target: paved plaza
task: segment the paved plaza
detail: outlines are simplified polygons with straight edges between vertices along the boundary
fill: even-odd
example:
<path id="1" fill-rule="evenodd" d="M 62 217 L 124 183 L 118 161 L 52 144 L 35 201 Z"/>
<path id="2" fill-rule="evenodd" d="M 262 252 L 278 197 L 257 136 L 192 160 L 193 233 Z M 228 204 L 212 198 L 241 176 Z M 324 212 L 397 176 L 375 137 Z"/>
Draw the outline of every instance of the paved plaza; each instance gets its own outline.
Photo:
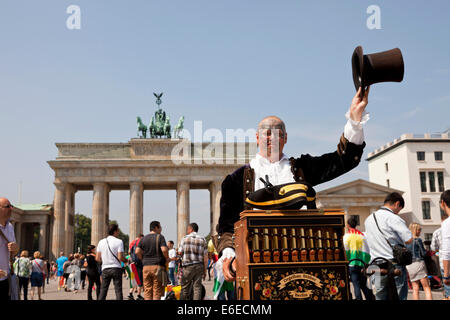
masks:
<path id="1" fill-rule="evenodd" d="M 57 280 L 49 280 L 49 284 L 45 286 L 45 293 L 41 295 L 43 300 L 87 300 L 87 291 L 88 283 L 86 279 L 86 286 L 84 290 L 80 289 L 77 293 L 71 292 L 65 292 L 63 288 L 60 292 L 57 289 Z M 204 281 L 203 283 L 205 286 L 207 293 L 205 298 L 209 300 L 213 298 L 212 290 L 214 281 L 211 277 L 211 281 Z M 129 281 L 124 276 L 122 285 L 123 291 L 123 296 L 126 300 L 129 293 Z M 115 300 L 115 295 L 114 286 L 111 281 L 106 300 Z M 93 290 L 93 295 L 94 301 L 96 298 L 96 294 Z M 29 300 L 31 291 L 29 287 L 28 298 Z M 37 291 L 35 294 L 35 300 L 37 300 Z M 136 294 L 133 295 L 136 297 Z"/>
<path id="2" fill-rule="evenodd" d="M 84 290 L 80 289 L 77 293 L 69 292 L 65 292 L 64 290 L 58 291 L 57 288 L 57 281 L 53 280 L 50 280 L 48 285 L 45 286 L 45 293 L 41 296 L 45 300 L 87 300 L 87 280 L 86 282 L 86 286 Z M 213 287 L 213 280 L 211 277 L 211 281 L 206 280 L 203 283 L 206 289 L 206 299 L 210 301 L 213 297 L 212 289 Z M 124 276 L 123 281 L 123 296 L 126 300 L 129 293 L 129 282 Z M 443 297 L 443 292 L 440 288 L 439 290 L 432 290 L 433 300 L 441 300 Z M 114 285 L 111 283 L 107 296 L 107 300 L 114 300 L 115 298 Z M 425 295 L 423 291 L 420 291 L 420 299 L 425 301 Z M 410 289 L 408 295 L 408 300 L 412 300 L 412 292 Z M 28 298 L 30 299 L 30 290 L 29 288 Z M 93 294 L 95 300 L 96 294 L 94 291 Z M 34 298 L 37 299 L 37 292 Z"/>

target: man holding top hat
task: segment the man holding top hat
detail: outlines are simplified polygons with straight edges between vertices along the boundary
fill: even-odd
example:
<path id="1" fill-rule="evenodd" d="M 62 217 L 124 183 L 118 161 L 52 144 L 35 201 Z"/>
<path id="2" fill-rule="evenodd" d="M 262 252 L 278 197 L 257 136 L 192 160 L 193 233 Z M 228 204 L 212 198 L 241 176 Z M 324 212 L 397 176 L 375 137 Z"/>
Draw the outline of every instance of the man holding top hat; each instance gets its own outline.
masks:
<path id="1" fill-rule="evenodd" d="M 368 101 L 370 85 L 374 83 L 389 81 L 401 81 L 403 77 L 403 60 L 399 48 L 370 55 L 363 55 L 362 48 L 357 46 L 352 57 L 353 80 L 357 91 L 346 114 L 347 121 L 336 151 L 315 157 L 308 154 L 302 155 L 298 158 L 289 158 L 282 152 L 288 137 L 284 122 L 276 116 L 268 116 L 260 121 L 256 135 L 257 144 L 259 150 L 255 157 L 247 164 L 226 177 L 222 184 L 222 196 L 220 202 L 220 216 L 217 230 L 218 234 L 215 238 L 220 259 L 216 264 L 216 271 L 218 275 L 219 283 L 215 285 L 215 292 L 220 290 L 220 285 L 224 280 L 234 282 L 235 276 L 236 264 L 232 238 L 234 230 L 234 223 L 239 220 L 239 215 L 244 209 L 259 208 L 275 209 L 279 208 L 300 209 L 303 205 L 313 201 L 315 209 L 314 197 L 315 192 L 311 195 L 292 192 L 283 196 L 278 196 L 280 187 L 292 183 L 300 184 L 294 188 L 307 190 L 318 184 L 331 180 L 353 169 L 359 164 L 365 145 L 364 139 L 363 126 L 369 119 L 369 115 L 365 111 Z M 301 194 L 304 201 L 294 200 Z"/>

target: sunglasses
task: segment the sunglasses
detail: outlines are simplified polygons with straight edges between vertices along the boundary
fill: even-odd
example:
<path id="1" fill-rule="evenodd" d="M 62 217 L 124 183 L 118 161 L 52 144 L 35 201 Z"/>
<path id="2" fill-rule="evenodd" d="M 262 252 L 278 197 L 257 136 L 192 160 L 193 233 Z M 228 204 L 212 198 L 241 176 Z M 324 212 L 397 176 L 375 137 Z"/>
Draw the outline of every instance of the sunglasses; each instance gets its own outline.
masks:
<path id="1" fill-rule="evenodd" d="M 7 205 L 3 207 L 0 208 L 13 208 L 14 206 L 10 204 L 8 205 Z"/>

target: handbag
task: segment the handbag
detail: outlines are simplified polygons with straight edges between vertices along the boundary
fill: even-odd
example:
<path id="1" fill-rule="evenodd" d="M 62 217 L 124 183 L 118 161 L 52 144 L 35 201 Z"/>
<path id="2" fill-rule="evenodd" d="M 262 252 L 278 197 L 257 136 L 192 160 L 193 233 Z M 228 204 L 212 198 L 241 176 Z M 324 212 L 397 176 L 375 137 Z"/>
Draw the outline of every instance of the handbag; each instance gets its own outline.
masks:
<path id="1" fill-rule="evenodd" d="M 385 239 L 391 248 L 392 248 L 394 260 L 398 265 L 405 266 L 410 265 L 412 262 L 412 254 L 404 245 L 398 244 L 392 246 L 383 233 L 380 228 L 377 221 L 376 216 L 374 211 L 373 215 L 378 229 Z M 383 209 L 388 211 L 392 212 L 391 211 L 387 209 Z"/>
<path id="2" fill-rule="evenodd" d="M 155 275 L 163 287 L 166 287 L 169 283 L 169 279 L 167 271 L 164 266 L 161 266 L 159 264 Z M 157 257 L 161 256 L 160 255 L 159 253 L 160 249 L 158 245 L 159 243 L 159 239 L 160 235 L 158 233 L 156 240 L 156 247 Z"/>

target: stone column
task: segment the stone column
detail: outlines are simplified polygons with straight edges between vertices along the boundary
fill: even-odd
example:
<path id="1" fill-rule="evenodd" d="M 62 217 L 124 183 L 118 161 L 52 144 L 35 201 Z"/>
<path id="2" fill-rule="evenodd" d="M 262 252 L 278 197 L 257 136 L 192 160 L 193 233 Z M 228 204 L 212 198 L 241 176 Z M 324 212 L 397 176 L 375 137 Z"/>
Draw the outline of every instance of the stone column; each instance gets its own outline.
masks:
<path id="1" fill-rule="evenodd" d="M 21 237 L 22 233 L 21 231 L 22 227 L 22 223 L 20 222 L 16 222 L 14 226 L 15 226 L 15 235 L 16 241 L 19 247 L 19 248 L 23 248 Z"/>
<path id="2" fill-rule="evenodd" d="M 106 237 L 108 232 L 109 220 L 109 204 L 111 187 L 108 185 L 107 184 L 104 196 L 105 197 L 104 200 L 105 205 L 104 210 L 104 216 L 103 229 L 102 238 Z"/>
<path id="3" fill-rule="evenodd" d="M 143 182 L 131 182 L 130 185 L 130 233 L 129 237 L 131 243 L 139 234 L 143 233 Z"/>
<path id="4" fill-rule="evenodd" d="M 93 210 L 92 215 L 91 238 L 91 244 L 97 246 L 99 241 L 104 237 L 104 226 L 105 216 L 104 218 L 105 210 L 105 200 L 106 196 L 105 195 L 107 187 L 106 183 L 101 182 L 93 184 Z"/>
<path id="5" fill-rule="evenodd" d="M 65 184 L 59 183 L 55 183 L 56 188 L 55 192 L 54 203 L 54 216 L 52 250 L 52 254 L 53 258 L 59 258 L 59 252 L 64 250 L 65 230 Z"/>
<path id="6" fill-rule="evenodd" d="M 211 225 L 210 226 L 210 234 L 212 235 L 216 234 L 216 226 L 218 223 L 220 215 L 220 210 L 221 188 L 221 181 L 212 181 L 209 188 L 210 192 L 210 204 L 211 212 L 210 221 Z"/>
<path id="7" fill-rule="evenodd" d="M 186 234 L 186 230 L 189 223 L 190 217 L 189 209 L 190 207 L 189 198 L 189 194 L 190 186 L 188 181 L 182 181 L 177 183 L 177 242 L 176 246 L 178 247 L 182 239 Z"/>
<path id="8" fill-rule="evenodd" d="M 47 241 L 47 222 L 40 223 L 39 240 L 39 250 L 41 254 L 45 257 L 47 257 L 46 247 Z"/>
<path id="9" fill-rule="evenodd" d="M 75 208 L 74 207 L 75 189 L 72 184 L 67 184 L 65 190 L 65 240 L 64 253 L 67 255 L 74 252 L 74 212 Z"/>
<path id="10" fill-rule="evenodd" d="M 348 206 L 344 206 L 346 207 L 343 207 L 344 211 L 344 219 L 345 227 L 347 227 L 347 221 L 349 217 L 348 215 L 349 211 L 349 207 Z"/>

